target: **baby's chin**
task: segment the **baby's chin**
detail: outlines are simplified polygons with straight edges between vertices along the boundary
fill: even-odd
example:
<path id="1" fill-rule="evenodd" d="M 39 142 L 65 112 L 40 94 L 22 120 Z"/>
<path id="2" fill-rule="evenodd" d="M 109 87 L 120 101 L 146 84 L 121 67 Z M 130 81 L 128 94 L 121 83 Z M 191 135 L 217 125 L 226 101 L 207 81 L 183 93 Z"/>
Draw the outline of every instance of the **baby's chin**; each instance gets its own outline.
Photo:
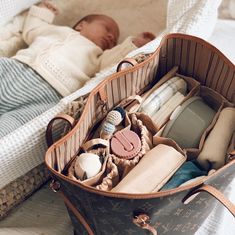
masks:
<path id="1" fill-rule="evenodd" d="M 112 43 L 107 43 L 102 41 L 100 42 L 93 42 L 104 51 L 104 50 L 111 49 L 116 46 L 117 45 L 115 45 Z"/>
<path id="2" fill-rule="evenodd" d="M 111 49 L 116 45 L 111 44 L 113 43 L 104 42 L 106 41 L 102 41 L 95 44 L 98 46 L 103 50 Z"/>
<path id="3" fill-rule="evenodd" d="M 97 46 L 103 50 L 107 50 L 106 49 L 101 43 L 95 43 L 96 45 Z"/>

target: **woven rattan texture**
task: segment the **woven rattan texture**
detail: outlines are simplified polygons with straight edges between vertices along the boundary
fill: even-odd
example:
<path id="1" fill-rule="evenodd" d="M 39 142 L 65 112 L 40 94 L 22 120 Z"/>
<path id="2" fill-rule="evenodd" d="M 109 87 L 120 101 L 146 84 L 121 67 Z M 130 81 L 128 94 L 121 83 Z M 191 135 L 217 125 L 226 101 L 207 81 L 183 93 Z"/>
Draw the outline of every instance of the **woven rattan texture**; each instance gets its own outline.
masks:
<path id="1" fill-rule="evenodd" d="M 0 220 L 6 216 L 10 210 L 20 203 L 28 197 L 44 183 L 49 179 L 49 177 L 48 170 L 46 169 L 44 164 L 40 164 L 40 165 L 36 167 L 30 171 L 26 174 L 18 178 L 10 183 L 0 190 Z"/>

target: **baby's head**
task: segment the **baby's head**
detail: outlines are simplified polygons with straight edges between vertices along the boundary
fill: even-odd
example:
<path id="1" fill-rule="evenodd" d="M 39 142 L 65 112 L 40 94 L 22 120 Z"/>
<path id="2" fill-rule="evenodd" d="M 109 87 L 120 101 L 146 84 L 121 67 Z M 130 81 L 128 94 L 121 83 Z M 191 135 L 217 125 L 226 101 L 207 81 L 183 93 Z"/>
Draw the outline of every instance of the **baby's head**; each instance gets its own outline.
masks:
<path id="1" fill-rule="evenodd" d="M 111 17 L 105 15 L 91 14 L 93 15 L 88 15 L 81 19 L 73 28 L 77 31 L 79 31 L 81 35 L 87 38 L 93 42 L 98 46 L 104 50 L 109 49 L 110 49 L 116 45 L 119 37 L 119 28 L 117 24 Z"/>

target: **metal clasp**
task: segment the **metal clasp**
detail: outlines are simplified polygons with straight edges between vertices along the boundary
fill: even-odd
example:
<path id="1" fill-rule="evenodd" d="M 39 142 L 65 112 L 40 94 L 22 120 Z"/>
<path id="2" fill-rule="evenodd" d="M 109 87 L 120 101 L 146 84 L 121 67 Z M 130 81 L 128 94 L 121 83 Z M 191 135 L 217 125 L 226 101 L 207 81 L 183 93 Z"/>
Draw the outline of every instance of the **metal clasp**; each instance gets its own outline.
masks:
<path id="1" fill-rule="evenodd" d="M 50 188 L 51 188 L 54 193 L 55 191 L 55 193 L 59 191 L 61 186 L 59 182 L 54 180 L 52 180 L 52 182 L 50 184 Z"/>

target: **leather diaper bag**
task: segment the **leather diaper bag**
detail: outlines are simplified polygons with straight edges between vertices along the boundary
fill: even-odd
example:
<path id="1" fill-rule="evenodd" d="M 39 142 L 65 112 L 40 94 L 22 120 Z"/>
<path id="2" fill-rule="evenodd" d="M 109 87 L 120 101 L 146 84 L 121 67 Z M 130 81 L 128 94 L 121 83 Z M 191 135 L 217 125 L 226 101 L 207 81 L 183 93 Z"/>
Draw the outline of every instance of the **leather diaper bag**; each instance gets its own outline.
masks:
<path id="1" fill-rule="evenodd" d="M 55 143 L 51 143 L 51 135 L 53 120 L 49 123 L 47 133 L 48 142 L 50 146 L 45 155 L 45 162 L 52 176 L 51 188 L 62 196 L 69 213 L 74 229 L 74 235 L 113 235 L 118 234 L 125 235 L 130 234 L 135 235 L 148 234 L 161 235 L 188 234 L 215 234 L 216 228 L 224 218 L 229 218 L 229 222 L 222 234 L 233 234 L 235 230 L 235 216 L 234 193 L 232 189 L 235 179 L 234 136 L 230 142 L 229 152 L 227 152 L 225 164 L 204 177 L 200 177 L 192 182 L 176 188 L 145 193 L 128 193 L 116 190 L 103 190 L 104 188 L 95 187 L 93 179 L 84 181 L 69 177 L 66 173 L 76 157 L 80 153 L 83 146 L 90 138 L 95 127 L 99 126 L 109 112 L 119 105 L 130 112 L 134 110 L 152 87 L 169 80 L 169 72 L 172 78 L 176 73 L 181 74 L 188 87 L 188 93 L 185 97 L 197 95 L 211 103 L 216 112 L 212 123 L 204 132 L 197 148 L 178 150 L 189 160 L 196 159 L 203 147 L 204 143 L 217 119 L 222 108 L 233 108 L 235 103 L 235 66 L 216 48 L 200 38 L 183 34 L 168 34 L 162 40 L 160 45 L 154 53 L 145 56 L 139 61 L 133 58 L 124 60 L 119 63 L 116 73 L 108 77 L 95 88 L 91 92 L 86 99 L 86 103 L 79 119 L 76 120 L 67 115 L 61 115 L 55 119 L 64 119 L 72 128 L 68 133 Z M 150 121 L 148 115 L 141 114 L 135 116 L 141 120 L 141 124 L 148 123 L 147 128 L 152 137 L 158 144 L 173 143 L 172 146 L 178 145 L 173 141 L 157 136 L 164 126 L 155 126 Z M 101 173 L 106 172 L 105 179 L 115 185 L 115 177 L 107 179 L 114 168 L 118 171 L 118 164 L 109 159 L 104 163 L 113 167 L 108 173 L 104 166 Z M 106 142 L 102 141 L 97 151 L 107 150 Z M 209 221 L 214 220 L 214 225 L 210 227 Z M 174 152 L 179 155 L 176 150 L 181 148 L 176 146 Z M 168 148 L 161 145 L 161 151 Z M 128 63 L 132 66 L 122 66 Z M 202 159 L 209 160 L 210 156 Z M 98 178 L 100 183 L 103 178 Z M 137 172 L 136 178 L 141 170 Z"/>

